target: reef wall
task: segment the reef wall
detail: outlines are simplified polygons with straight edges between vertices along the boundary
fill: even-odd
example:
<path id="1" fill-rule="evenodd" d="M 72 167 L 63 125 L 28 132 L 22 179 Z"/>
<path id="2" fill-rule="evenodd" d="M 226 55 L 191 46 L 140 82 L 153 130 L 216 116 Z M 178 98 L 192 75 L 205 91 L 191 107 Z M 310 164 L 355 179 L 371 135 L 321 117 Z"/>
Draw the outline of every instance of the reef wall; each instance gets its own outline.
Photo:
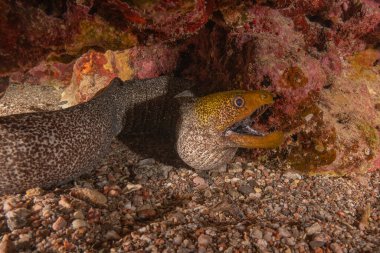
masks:
<path id="1" fill-rule="evenodd" d="M 258 124 L 264 129 L 270 125 L 288 132 L 288 138 L 282 147 L 273 151 L 253 151 L 248 155 L 268 162 L 276 160 L 286 169 L 297 169 L 309 174 L 322 173 L 338 175 L 364 172 L 380 168 L 380 4 L 374 0 L 307 1 L 303 0 L 259 1 L 207 1 L 203 0 L 181 1 L 121 1 L 117 0 L 97 1 L 16 1 L 0 0 L 0 77 L 0 97 L 7 81 L 31 84 L 47 84 L 67 87 L 61 98 L 71 105 L 90 99 L 97 91 L 107 85 L 111 79 L 117 76 L 125 80 L 133 78 L 149 78 L 171 73 L 198 82 L 201 93 L 234 88 L 269 90 L 276 95 L 276 104 Z"/>

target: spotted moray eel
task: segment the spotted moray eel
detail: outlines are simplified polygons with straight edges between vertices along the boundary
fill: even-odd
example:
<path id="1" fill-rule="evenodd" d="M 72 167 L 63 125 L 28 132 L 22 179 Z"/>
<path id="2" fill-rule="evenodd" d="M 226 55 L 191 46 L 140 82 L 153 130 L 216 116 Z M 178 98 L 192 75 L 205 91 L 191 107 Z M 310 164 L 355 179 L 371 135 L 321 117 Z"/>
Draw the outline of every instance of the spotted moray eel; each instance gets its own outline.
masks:
<path id="1" fill-rule="evenodd" d="M 191 167 L 202 170 L 212 169 L 228 162 L 232 159 L 238 147 L 253 148 L 271 148 L 280 145 L 282 141 L 282 132 L 275 132 L 264 135 L 251 128 L 250 115 L 262 106 L 273 103 L 272 95 L 263 91 L 234 91 L 217 93 L 199 98 L 186 97 L 174 99 L 175 95 L 189 88 L 193 84 L 183 80 L 164 76 L 158 78 L 123 82 L 119 79 L 114 79 L 109 86 L 87 102 L 63 110 L 12 115 L 0 117 L 0 195 L 24 191 L 34 187 L 49 187 L 67 182 L 91 171 L 98 166 L 109 150 L 112 141 L 121 131 L 126 132 L 142 131 L 159 125 L 169 128 L 176 128 L 177 137 L 176 150 L 180 158 Z M 173 117 L 173 110 L 177 106 L 179 113 L 179 118 Z"/>

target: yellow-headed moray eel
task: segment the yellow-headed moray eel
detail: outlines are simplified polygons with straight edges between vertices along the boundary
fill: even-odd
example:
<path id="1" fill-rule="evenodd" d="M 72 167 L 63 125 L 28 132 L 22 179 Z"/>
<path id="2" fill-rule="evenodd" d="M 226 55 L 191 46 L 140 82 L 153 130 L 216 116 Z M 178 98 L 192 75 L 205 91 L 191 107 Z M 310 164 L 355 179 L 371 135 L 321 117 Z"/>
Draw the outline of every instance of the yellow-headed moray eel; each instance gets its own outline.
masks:
<path id="1" fill-rule="evenodd" d="M 169 77 L 161 77 L 147 80 L 138 80 L 123 82 L 119 79 L 114 79 L 109 86 L 89 101 L 69 108 L 55 111 L 20 114 L 0 117 L 0 194 L 14 193 L 35 187 L 47 187 L 64 183 L 91 171 L 98 166 L 102 159 L 108 152 L 111 142 L 121 131 L 130 132 L 154 128 L 158 125 L 177 128 L 176 150 L 183 161 L 193 168 L 204 170 L 212 169 L 228 162 L 232 159 L 238 147 L 253 148 L 274 148 L 282 143 L 283 136 L 281 132 L 274 132 L 265 135 L 251 128 L 252 121 L 250 116 L 258 112 L 264 106 L 273 103 L 272 95 L 263 91 L 233 91 L 217 93 L 199 98 L 184 98 L 180 106 L 177 101 L 182 97 L 174 99 L 175 95 L 190 88 L 191 84 L 187 81 Z M 180 117 L 173 120 L 173 110 L 176 106 Z"/>
<path id="2" fill-rule="evenodd" d="M 182 160 L 192 167 L 201 170 L 209 170 L 225 164 L 231 160 L 239 147 L 248 148 L 274 148 L 279 146 L 283 140 L 283 133 L 278 131 L 266 134 L 260 132 L 252 128 L 253 118 L 264 111 L 267 106 L 273 103 L 273 98 L 270 93 L 263 91 L 246 91 L 236 90 L 231 91 L 216 93 L 196 99 L 187 103 L 183 103 L 177 128 L 177 139 L 176 148 L 178 153 Z"/>

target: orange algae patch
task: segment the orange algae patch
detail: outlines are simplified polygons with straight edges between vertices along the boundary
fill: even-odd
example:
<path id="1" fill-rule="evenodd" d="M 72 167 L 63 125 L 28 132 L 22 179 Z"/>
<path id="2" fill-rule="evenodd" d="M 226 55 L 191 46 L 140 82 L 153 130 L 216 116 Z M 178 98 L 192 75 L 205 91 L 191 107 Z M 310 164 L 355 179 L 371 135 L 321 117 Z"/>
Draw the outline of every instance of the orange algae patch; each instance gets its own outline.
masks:
<path id="1" fill-rule="evenodd" d="M 282 75 L 281 82 L 284 87 L 288 87 L 294 89 L 303 87 L 307 84 L 308 80 L 308 79 L 300 68 L 295 66 L 293 66 L 288 68 L 287 68 Z"/>
<path id="2" fill-rule="evenodd" d="M 72 44 L 66 46 L 66 50 L 71 54 L 77 55 L 82 53 L 86 51 L 90 48 L 117 50 L 126 49 L 136 45 L 138 42 L 136 36 L 131 33 L 127 31 L 122 31 L 118 30 L 100 19 L 97 19 L 92 22 L 87 20 L 82 21 L 80 24 L 79 33 L 76 35 Z"/>
<path id="3" fill-rule="evenodd" d="M 352 79 L 364 79 L 368 81 L 375 81 L 378 79 L 378 75 L 377 71 L 380 71 L 380 64 L 376 64 L 374 63 L 380 59 L 380 51 L 373 49 L 368 49 L 357 53 L 347 58 L 349 64 L 350 70 L 349 77 Z"/>
<path id="4" fill-rule="evenodd" d="M 129 54 L 130 50 L 125 50 L 121 51 L 108 51 L 105 53 L 101 53 L 93 51 L 90 51 L 82 56 L 76 63 L 74 67 L 72 82 L 62 94 L 61 99 L 63 101 L 67 101 L 67 106 L 71 106 L 90 99 L 100 90 L 101 90 L 107 86 L 113 78 L 117 76 L 124 80 L 128 80 L 132 78 L 134 72 L 130 63 L 129 62 Z"/>

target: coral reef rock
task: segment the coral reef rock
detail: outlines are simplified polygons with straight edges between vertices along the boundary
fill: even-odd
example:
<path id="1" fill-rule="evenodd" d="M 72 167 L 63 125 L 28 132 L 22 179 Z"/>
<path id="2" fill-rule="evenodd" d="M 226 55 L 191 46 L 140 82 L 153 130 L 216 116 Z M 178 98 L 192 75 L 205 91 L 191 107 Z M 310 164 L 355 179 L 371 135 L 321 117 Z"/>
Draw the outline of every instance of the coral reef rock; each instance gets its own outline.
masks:
<path id="1" fill-rule="evenodd" d="M 170 73 L 197 81 L 200 95 L 214 91 L 237 88 L 248 89 L 264 89 L 276 94 L 276 103 L 257 124 L 264 129 L 271 125 L 288 133 L 286 142 L 277 150 L 253 151 L 243 154 L 248 158 L 254 158 L 268 164 L 280 165 L 285 168 L 298 170 L 308 174 L 340 175 L 365 172 L 380 168 L 380 50 L 380 2 L 372 0 L 307 1 L 303 0 L 279 1 L 206 1 L 202 0 L 178 1 L 121 1 L 117 0 L 99 1 L 20 1 L 0 0 L 0 98 L 10 82 L 30 84 L 48 84 L 65 88 L 62 98 L 69 106 L 88 100 L 116 76 L 125 80 L 136 78 L 151 78 Z"/>

